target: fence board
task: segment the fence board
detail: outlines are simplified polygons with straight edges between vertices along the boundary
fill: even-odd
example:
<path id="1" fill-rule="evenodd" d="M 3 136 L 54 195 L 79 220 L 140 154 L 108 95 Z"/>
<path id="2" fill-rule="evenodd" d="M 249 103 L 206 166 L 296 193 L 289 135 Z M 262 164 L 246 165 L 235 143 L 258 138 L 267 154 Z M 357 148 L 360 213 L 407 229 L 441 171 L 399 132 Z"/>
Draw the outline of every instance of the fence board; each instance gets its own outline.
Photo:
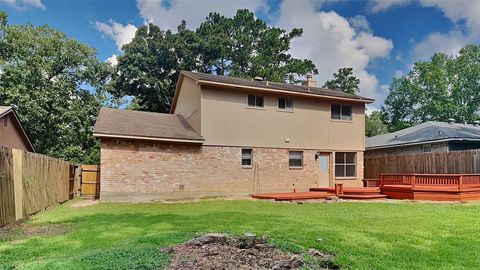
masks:
<path id="1" fill-rule="evenodd" d="M 15 208 L 14 193 L 13 170 L 12 153 L 11 149 L 7 148 L 0 147 L 0 227 L 15 221 Z"/>
<path id="2" fill-rule="evenodd" d="M 382 173 L 400 173 L 433 174 L 476 174 L 480 173 L 480 150 L 467 150 L 465 151 L 460 151 L 414 154 L 404 154 L 400 155 L 392 154 L 382 154 L 366 152 L 364 158 L 364 179 L 379 179 Z"/>
<path id="3" fill-rule="evenodd" d="M 68 200 L 70 195 L 70 169 L 71 165 L 67 162 L 42 155 L 4 147 L 0 147 L 0 227 L 38 212 L 48 207 Z"/>

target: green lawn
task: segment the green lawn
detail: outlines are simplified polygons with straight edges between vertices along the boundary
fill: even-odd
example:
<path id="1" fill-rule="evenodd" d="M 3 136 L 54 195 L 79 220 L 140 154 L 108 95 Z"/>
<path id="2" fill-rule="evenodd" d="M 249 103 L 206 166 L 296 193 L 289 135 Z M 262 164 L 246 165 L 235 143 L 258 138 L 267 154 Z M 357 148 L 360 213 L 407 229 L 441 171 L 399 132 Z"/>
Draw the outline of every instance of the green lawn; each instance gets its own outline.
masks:
<path id="1" fill-rule="evenodd" d="M 352 269 L 478 269 L 480 265 L 480 204 L 383 203 L 313 203 L 301 204 L 277 203 L 261 201 L 230 201 L 213 200 L 187 203 L 109 204 L 105 203 L 82 208 L 74 208 L 68 203 L 38 215 L 27 223 L 29 230 L 16 229 L 0 236 L 0 269 L 156 269 L 168 266 L 169 256 L 158 251 L 160 247 L 186 241 L 197 233 L 212 232 L 242 233 L 249 232 L 269 236 L 275 244 L 286 250 L 297 252 L 302 248 L 314 248 L 336 254 L 335 262 L 345 268 Z M 54 228 L 45 232 L 40 228 L 50 228 Z"/>

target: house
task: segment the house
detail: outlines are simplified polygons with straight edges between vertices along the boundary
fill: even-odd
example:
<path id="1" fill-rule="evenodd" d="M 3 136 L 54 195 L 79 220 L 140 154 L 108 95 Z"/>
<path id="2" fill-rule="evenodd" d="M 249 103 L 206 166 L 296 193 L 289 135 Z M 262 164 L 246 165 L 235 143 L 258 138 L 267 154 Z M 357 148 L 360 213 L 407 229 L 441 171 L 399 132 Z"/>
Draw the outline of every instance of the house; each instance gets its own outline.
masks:
<path id="1" fill-rule="evenodd" d="M 306 191 L 311 187 L 330 187 L 337 183 L 343 183 L 347 186 L 362 186 L 363 170 L 365 103 L 373 103 L 373 99 L 317 87 L 316 82 L 309 76 L 304 86 L 263 81 L 259 78 L 246 79 L 182 71 L 178 80 L 170 114 L 165 114 L 102 108 L 94 128 L 94 136 L 101 138 L 101 176 L 100 199 L 112 201 L 137 201 L 215 196 L 242 195 L 276 192 Z"/>
<path id="2" fill-rule="evenodd" d="M 452 120 L 448 122 L 440 122 L 430 121 L 395 132 L 371 137 L 366 139 L 366 151 L 369 155 L 380 154 L 405 154 L 418 153 L 441 152 L 475 149 L 480 149 L 480 127 L 478 123 L 470 124 L 464 124 L 454 123 Z"/>
<path id="3" fill-rule="evenodd" d="M 35 148 L 34 148 L 25 131 L 14 109 L 10 106 L 0 106 L 0 146 L 19 149 L 31 152 L 35 152 Z"/>

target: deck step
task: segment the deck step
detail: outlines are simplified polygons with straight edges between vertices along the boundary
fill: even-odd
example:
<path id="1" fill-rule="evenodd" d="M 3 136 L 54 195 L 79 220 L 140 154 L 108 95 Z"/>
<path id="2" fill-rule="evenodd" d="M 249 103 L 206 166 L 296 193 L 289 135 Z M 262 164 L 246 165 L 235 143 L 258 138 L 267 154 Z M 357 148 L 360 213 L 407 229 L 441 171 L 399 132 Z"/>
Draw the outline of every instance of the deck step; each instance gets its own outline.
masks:
<path id="1" fill-rule="evenodd" d="M 278 201 L 290 201 L 307 200 L 324 199 L 328 197 L 335 195 L 329 192 L 298 192 L 294 193 L 292 192 L 290 193 L 280 193 L 260 194 L 252 195 L 253 198 L 260 199 L 272 199 Z"/>
<path id="2" fill-rule="evenodd" d="M 344 199 L 362 200 L 367 200 L 380 199 L 384 199 L 388 196 L 386 195 L 381 194 L 363 195 L 351 195 L 343 194 L 345 195 L 340 195 L 337 197 Z"/>
<path id="3" fill-rule="evenodd" d="M 376 187 L 360 187 L 356 188 L 344 188 L 342 192 L 346 195 L 369 195 L 380 194 L 380 188 Z M 310 191 L 317 192 L 330 192 L 335 193 L 335 189 L 333 188 L 325 188 L 321 187 L 319 188 L 310 188 Z"/>

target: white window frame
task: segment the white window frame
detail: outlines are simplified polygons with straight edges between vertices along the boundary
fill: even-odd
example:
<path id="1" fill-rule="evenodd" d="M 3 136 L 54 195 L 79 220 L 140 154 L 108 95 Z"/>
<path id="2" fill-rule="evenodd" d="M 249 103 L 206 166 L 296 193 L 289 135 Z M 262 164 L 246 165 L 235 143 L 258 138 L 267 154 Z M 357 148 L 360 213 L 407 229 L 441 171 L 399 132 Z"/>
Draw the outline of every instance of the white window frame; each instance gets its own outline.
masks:
<path id="1" fill-rule="evenodd" d="M 261 95 L 249 94 L 246 95 L 246 100 L 247 108 L 262 109 L 266 108 L 265 107 L 265 97 Z M 255 105 L 250 105 L 249 102 L 249 96 L 253 96 L 255 99 Z M 257 105 L 257 98 L 262 98 L 262 106 Z"/>
<path id="2" fill-rule="evenodd" d="M 336 121 L 352 121 L 353 117 L 352 107 L 351 105 L 333 104 L 332 102 L 331 107 L 331 111 L 330 109 L 331 114 L 331 118 L 329 119 Z M 339 106 L 340 108 L 340 118 L 334 118 L 333 115 L 332 110 L 333 112 L 333 106 Z M 347 116 L 343 114 L 344 108 L 346 108 L 348 107 L 350 111 L 350 113 L 347 119 L 345 119 L 343 118 Z"/>
<path id="3" fill-rule="evenodd" d="M 352 179 L 356 178 L 357 174 L 357 153 L 355 152 L 336 152 L 335 155 L 334 165 L 335 169 L 335 178 L 340 179 Z M 351 166 L 353 165 L 354 167 L 354 175 L 352 176 L 347 176 L 347 166 Z M 344 155 L 344 162 L 342 163 L 337 163 L 336 156 L 338 155 Z M 338 173 L 337 166 L 343 166 L 343 170 L 344 172 L 343 176 L 338 176 L 337 173 Z M 353 163 L 348 163 L 347 160 L 347 154 L 353 154 L 354 156 Z"/>
<path id="4" fill-rule="evenodd" d="M 294 169 L 302 169 L 304 165 L 304 155 L 303 151 L 299 150 L 290 150 L 288 154 L 288 164 L 289 168 Z M 300 159 L 301 165 L 299 166 L 292 166 L 290 163 L 291 160 L 293 160 L 291 156 L 292 153 L 300 153 Z M 299 159 L 294 159 L 297 160 Z"/>
<path id="5" fill-rule="evenodd" d="M 253 149 L 251 148 L 242 148 L 241 151 L 241 164 L 243 168 L 251 168 L 253 165 Z M 249 150 L 250 152 L 250 156 L 249 161 L 250 159 L 250 164 L 245 164 L 245 166 L 243 160 L 248 160 L 248 158 L 245 158 L 244 154 L 244 150 Z"/>
<path id="6" fill-rule="evenodd" d="M 278 97 L 277 100 L 277 110 L 282 111 L 289 112 L 293 112 L 295 107 L 295 103 L 293 98 L 282 97 Z M 284 99 L 285 101 L 285 108 L 280 108 L 280 99 Z M 291 108 L 287 108 L 287 100 L 290 100 L 292 104 L 292 106 Z"/>

